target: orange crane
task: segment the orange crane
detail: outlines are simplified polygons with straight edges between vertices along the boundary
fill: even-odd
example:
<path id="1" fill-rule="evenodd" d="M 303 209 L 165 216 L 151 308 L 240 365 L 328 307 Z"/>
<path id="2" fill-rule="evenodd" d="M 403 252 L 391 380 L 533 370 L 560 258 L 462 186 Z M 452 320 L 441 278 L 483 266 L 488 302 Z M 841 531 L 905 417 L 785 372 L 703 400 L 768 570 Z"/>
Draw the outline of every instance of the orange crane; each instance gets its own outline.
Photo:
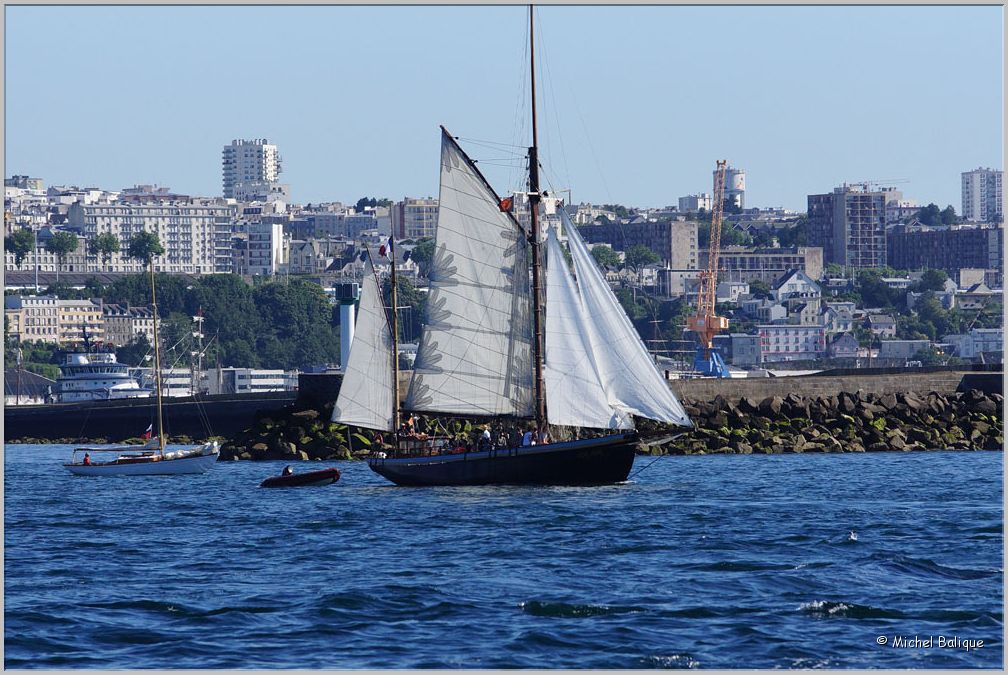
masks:
<path id="1" fill-rule="evenodd" d="M 719 377 L 729 377 L 728 370 L 721 356 L 713 346 L 713 337 L 728 328 L 728 319 L 716 315 L 715 308 L 720 249 L 720 238 L 724 207 L 724 194 L 727 160 L 718 160 L 716 169 L 711 221 L 708 266 L 706 270 L 701 270 L 699 274 L 700 282 L 696 315 L 687 318 L 687 328 L 698 336 L 700 343 L 694 361 L 694 368 L 702 374 Z"/>

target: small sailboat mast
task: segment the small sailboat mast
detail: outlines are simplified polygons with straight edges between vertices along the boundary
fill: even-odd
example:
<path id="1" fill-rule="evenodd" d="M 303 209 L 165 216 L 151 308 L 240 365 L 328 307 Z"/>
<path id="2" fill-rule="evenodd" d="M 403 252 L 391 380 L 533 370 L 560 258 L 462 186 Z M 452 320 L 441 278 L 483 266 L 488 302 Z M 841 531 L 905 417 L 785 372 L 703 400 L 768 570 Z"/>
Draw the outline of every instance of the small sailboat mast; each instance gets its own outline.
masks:
<path id="1" fill-rule="evenodd" d="M 392 342 L 392 374 L 394 391 L 393 396 L 393 424 L 395 439 L 395 448 L 399 448 L 400 410 L 399 380 L 398 345 L 397 285 L 394 233 L 390 226 L 389 249 L 389 255 L 391 262 L 391 319 L 390 323 Z"/>
<path id="2" fill-rule="evenodd" d="M 161 377 L 161 370 L 159 350 L 158 314 L 156 301 L 155 282 L 153 256 L 149 259 L 152 289 L 152 301 L 154 344 L 155 368 L 155 384 L 157 399 L 157 412 L 158 434 L 159 453 L 163 456 L 165 447 L 165 440 L 163 430 L 162 396 Z"/>
<path id="3" fill-rule="evenodd" d="M 537 131 L 534 40 L 534 6 L 530 4 L 529 9 L 531 88 L 532 146 L 528 149 L 529 165 L 529 202 L 531 230 L 529 237 L 532 260 L 532 288 L 534 340 L 533 345 L 533 355 L 535 374 L 535 412 L 537 427 L 544 430 L 547 423 L 545 403 L 545 388 L 543 370 L 542 283 L 538 206 L 540 202 Z"/>

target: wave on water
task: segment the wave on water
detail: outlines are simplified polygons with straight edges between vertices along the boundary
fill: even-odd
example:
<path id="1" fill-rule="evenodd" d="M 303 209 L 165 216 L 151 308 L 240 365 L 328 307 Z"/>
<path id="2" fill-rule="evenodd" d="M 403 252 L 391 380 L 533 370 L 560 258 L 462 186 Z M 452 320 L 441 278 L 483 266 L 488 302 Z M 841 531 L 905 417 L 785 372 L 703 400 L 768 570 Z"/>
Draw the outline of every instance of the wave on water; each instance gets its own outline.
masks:
<path id="1" fill-rule="evenodd" d="M 633 606 L 616 606 L 585 604 L 572 604 L 560 602 L 533 601 L 519 603 L 518 607 L 524 612 L 534 616 L 560 618 L 577 618 L 626 614 L 646 612 L 645 608 Z"/>
<path id="2" fill-rule="evenodd" d="M 640 667 L 646 669 L 694 669 L 700 667 L 700 662 L 687 654 L 671 654 L 669 655 L 650 655 L 641 659 Z"/>
<path id="3" fill-rule="evenodd" d="M 918 577 L 931 578 L 937 577 L 946 579 L 971 580 L 994 577 L 1002 574 L 1002 570 L 981 570 L 955 567 L 941 564 L 928 559 L 914 558 L 907 556 L 896 556 L 883 560 L 883 564 L 897 571 Z"/>
<path id="4" fill-rule="evenodd" d="M 904 618 L 901 612 L 883 609 L 861 604 L 822 600 L 818 600 L 810 602 L 802 603 L 798 610 L 814 618 L 842 618 L 865 619 L 887 619 Z"/>

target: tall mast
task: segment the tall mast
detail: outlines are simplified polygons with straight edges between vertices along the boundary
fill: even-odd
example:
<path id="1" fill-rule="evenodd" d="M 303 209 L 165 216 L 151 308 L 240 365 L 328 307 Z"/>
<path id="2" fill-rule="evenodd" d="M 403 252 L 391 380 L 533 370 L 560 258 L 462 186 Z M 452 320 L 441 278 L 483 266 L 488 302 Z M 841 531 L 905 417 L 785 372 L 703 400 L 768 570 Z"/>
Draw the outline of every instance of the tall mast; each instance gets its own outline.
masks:
<path id="1" fill-rule="evenodd" d="M 537 127 L 535 81 L 534 34 L 533 5 L 529 4 L 529 13 L 531 85 L 532 144 L 528 151 L 529 163 L 529 202 L 531 229 L 530 238 L 532 256 L 533 317 L 534 339 L 533 347 L 535 370 L 535 410 L 538 429 L 544 429 L 547 423 L 545 408 L 543 368 L 543 350 L 541 288 L 540 238 L 538 207 L 540 202 L 537 148 Z"/>
<path id="2" fill-rule="evenodd" d="M 394 242 L 394 232 L 390 230 L 389 245 L 389 253 L 391 261 L 391 311 L 392 355 L 392 368 L 394 391 L 394 401 L 393 420 L 395 439 L 395 449 L 397 453 L 399 449 L 398 438 L 400 423 L 398 344 L 397 290 L 397 281 Z"/>
<path id="3" fill-rule="evenodd" d="M 161 380 L 161 370 L 159 354 L 158 323 L 157 319 L 158 315 L 156 301 L 153 255 L 150 260 L 150 269 L 152 288 L 152 298 L 155 364 L 155 384 L 157 399 L 157 408 L 159 451 L 162 456 L 164 455 L 165 441 L 163 430 L 162 395 Z"/>

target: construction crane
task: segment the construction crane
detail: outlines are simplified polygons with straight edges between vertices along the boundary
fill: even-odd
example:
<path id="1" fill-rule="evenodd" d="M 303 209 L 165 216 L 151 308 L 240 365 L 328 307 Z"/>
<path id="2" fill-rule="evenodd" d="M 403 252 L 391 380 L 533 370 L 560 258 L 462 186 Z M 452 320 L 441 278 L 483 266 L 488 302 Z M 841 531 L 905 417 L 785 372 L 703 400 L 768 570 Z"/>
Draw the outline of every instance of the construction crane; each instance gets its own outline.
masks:
<path id="1" fill-rule="evenodd" d="M 701 375 L 717 377 L 729 377 L 730 375 L 723 359 L 713 345 L 713 337 L 728 328 L 728 319 L 715 314 L 720 247 L 720 238 L 724 207 L 724 194 L 727 160 L 718 160 L 716 169 L 711 221 L 708 263 L 707 269 L 699 272 L 700 281 L 696 314 L 687 318 L 687 328 L 696 334 L 700 342 L 694 360 L 694 367 Z"/>

